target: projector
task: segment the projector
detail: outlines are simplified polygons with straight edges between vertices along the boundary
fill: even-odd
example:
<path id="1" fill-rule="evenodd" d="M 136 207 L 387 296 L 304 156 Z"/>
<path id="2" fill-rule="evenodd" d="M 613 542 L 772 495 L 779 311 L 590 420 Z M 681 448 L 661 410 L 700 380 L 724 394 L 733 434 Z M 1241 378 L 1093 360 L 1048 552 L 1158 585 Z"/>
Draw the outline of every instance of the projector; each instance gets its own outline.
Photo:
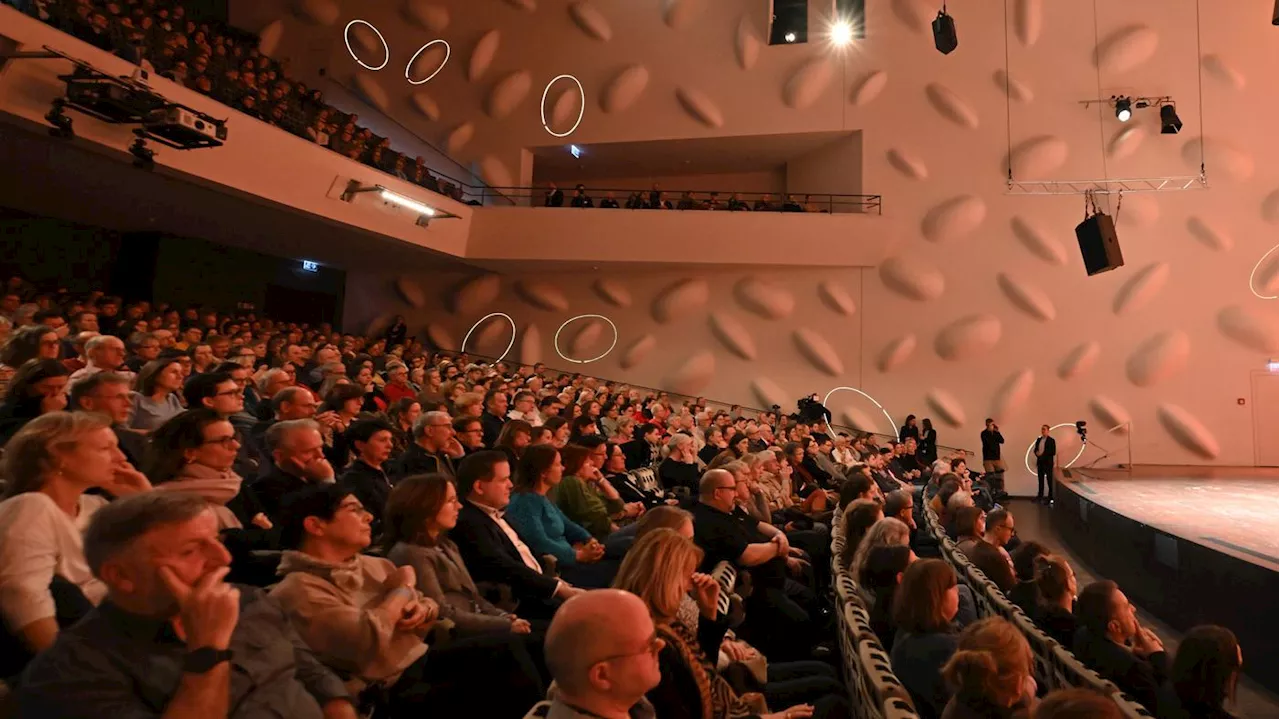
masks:
<path id="1" fill-rule="evenodd" d="M 175 105 L 170 105 L 149 114 L 142 124 L 143 128 L 147 133 L 182 149 L 191 149 L 199 147 L 214 147 L 223 145 L 227 137 L 225 124 L 184 107 Z"/>

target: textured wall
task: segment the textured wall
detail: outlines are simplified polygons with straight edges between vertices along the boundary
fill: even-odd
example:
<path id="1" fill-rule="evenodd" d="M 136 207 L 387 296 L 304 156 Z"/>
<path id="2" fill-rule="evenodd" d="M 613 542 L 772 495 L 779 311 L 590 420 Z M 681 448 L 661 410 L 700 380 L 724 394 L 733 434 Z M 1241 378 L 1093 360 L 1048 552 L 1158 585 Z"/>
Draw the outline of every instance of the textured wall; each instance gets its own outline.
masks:
<path id="1" fill-rule="evenodd" d="M 665 323 L 654 317 L 656 297 L 688 274 L 610 278 L 629 291 L 631 306 L 615 308 L 591 290 L 592 275 L 542 275 L 535 279 L 558 289 L 554 310 L 535 310 L 513 290 L 517 277 L 502 279 L 501 294 L 469 313 L 444 314 L 431 302 L 414 316 L 419 326 L 430 320 L 456 340 L 484 312 L 511 308 L 522 325 L 537 317 L 536 354 L 549 358 L 555 325 L 575 312 L 611 313 L 624 335 L 617 349 L 599 365 L 603 374 L 704 386 L 707 393 L 750 402 L 764 377 L 790 395 L 843 383 L 863 385 L 895 413 L 931 415 L 955 441 L 972 446 L 986 414 L 999 414 L 1015 456 L 1041 423 L 1088 419 L 1099 428 L 1131 419 L 1136 462 L 1251 464 L 1253 457 L 1249 396 L 1249 373 L 1277 353 L 1276 305 L 1249 291 L 1250 272 L 1276 239 L 1276 34 L 1265 2 L 1204 3 L 1199 49 L 1194 1 L 1099 3 L 1098 18 L 1087 4 L 1050 0 L 1013 0 L 998 2 L 953 5 L 961 47 L 948 57 L 934 52 L 926 25 L 937 7 L 922 0 L 868 2 L 869 36 L 841 61 L 818 42 L 802 47 L 763 48 L 763 5 L 721 0 L 670 0 L 666 3 L 463 0 L 377 4 L 309 0 L 296 5 L 311 21 L 284 17 L 278 47 L 285 53 L 328 39 L 327 67 L 336 78 L 356 77 L 358 69 L 341 44 L 341 28 L 358 10 L 381 27 L 393 49 L 387 71 L 360 74 L 372 100 L 491 175 L 521 176 L 521 148 L 556 143 L 539 121 L 540 91 L 555 74 L 574 72 L 587 88 L 584 119 L 572 141 L 582 143 L 779 132 L 862 130 L 863 191 L 882 194 L 896 230 L 892 255 L 879 267 L 830 278 L 824 271 L 758 273 L 795 299 L 789 315 L 771 319 L 747 308 L 734 293 L 743 271 L 696 272 L 707 284 L 682 285 L 675 295 L 691 317 Z M 1192 175 L 1201 163 L 1201 129 L 1210 190 L 1127 196 L 1115 206 L 1127 267 L 1095 278 L 1085 277 L 1070 230 L 1083 214 L 1081 197 L 1008 197 L 1004 182 L 1009 165 L 1021 180 Z M 1185 127 L 1180 135 L 1161 135 L 1155 110 L 1141 110 L 1124 126 L 1104 107 L 1083 108 L 1078 101 L 1115 94 L 1174 96 Z M 409 88 L 402 69 L 418 46 L 439 35 L 454 44 L 450 62 L 431 83 Z M 367 317 L 404 306 L 387 300 L 391 278 L 353 277 L 348 317 Z M 548 93 L 547 112 L 553 129 L 571 125 L 578 103 L 561 81 Z M 853 295 L 853 318 L 834 313 L 818 294 L 824 280 L 835 280 Z M 1255 288 L 1275 294 L 1275 252 L 1255 272 Z M 647 334 L 650 353 L 625 370 L 617 364 Z M 416 112 L 424 92 L 438 107 L 437 120 Z M 450 283 L 419 275 L 414 280 L 434 289 Z M 1005 103 L 1006 37 L 1011 100 Z"/>

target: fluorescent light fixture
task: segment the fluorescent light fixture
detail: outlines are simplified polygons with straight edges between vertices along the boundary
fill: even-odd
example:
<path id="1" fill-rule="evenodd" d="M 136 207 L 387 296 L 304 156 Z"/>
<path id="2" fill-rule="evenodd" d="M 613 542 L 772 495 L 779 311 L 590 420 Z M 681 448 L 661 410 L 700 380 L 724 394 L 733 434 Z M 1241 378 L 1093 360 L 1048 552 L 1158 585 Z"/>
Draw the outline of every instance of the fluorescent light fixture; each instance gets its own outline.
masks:
<path id="1" fill-rule="evenodd" d="M 433 216 L 436 214 L 436 210 L 420 202 L 416 201 L 385 188 L 381 188 L 380 196 L 383 200 L 414 211 L 422 215 Z"/>
<path id="2" fill-rule="evenodd" d="M 302 270 L 306 272 L 318 272 L 319 263 L 309 260 L 302 260 Z"/>

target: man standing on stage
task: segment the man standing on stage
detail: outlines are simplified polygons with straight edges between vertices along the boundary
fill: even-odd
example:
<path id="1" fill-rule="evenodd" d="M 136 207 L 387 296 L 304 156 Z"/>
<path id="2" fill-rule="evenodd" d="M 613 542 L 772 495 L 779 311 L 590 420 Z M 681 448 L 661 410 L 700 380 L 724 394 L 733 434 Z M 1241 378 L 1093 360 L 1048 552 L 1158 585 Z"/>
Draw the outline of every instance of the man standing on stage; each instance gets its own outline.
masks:
<path id="1" fill-rule="evenodd" d="M 1036 460 L 1038 489 L 1035 501 L 1053 504 L 1053 473 L 1056 455 L 1056 442 L 1050 435 L 1050 428 L 1047 424 L 1041 426 L 1041 433 L 1035 442 L 1034 449 Z M 1045 498 L 1045 491 L 1046 483 L 1048 487 L 1047 502 Z"/>

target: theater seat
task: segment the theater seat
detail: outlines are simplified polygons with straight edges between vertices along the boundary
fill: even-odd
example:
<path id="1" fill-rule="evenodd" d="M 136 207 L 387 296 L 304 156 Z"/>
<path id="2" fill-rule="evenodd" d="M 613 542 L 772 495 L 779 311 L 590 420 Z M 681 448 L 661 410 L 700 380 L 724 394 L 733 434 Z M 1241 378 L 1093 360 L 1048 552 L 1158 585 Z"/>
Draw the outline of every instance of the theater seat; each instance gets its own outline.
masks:
<path id="1" fill-rule="evenodd" d="M 870 682 L 870 686 L 875 697 L 877 706 L 883 706 L 892 699 L 900 699 L 913 706 L 908 691 L 893 674 L 889 658 L 876 639 L 859 641 L 858 652 L 864 677 Z"/>
<path id="2" fill-rule="evenodd" d="M 895 698 L 884 704 L 884 709 L 883 714 L 885 719 L 918 719 L 919 715 L 914 709 L 910 702 L 901 699 Z"/>

